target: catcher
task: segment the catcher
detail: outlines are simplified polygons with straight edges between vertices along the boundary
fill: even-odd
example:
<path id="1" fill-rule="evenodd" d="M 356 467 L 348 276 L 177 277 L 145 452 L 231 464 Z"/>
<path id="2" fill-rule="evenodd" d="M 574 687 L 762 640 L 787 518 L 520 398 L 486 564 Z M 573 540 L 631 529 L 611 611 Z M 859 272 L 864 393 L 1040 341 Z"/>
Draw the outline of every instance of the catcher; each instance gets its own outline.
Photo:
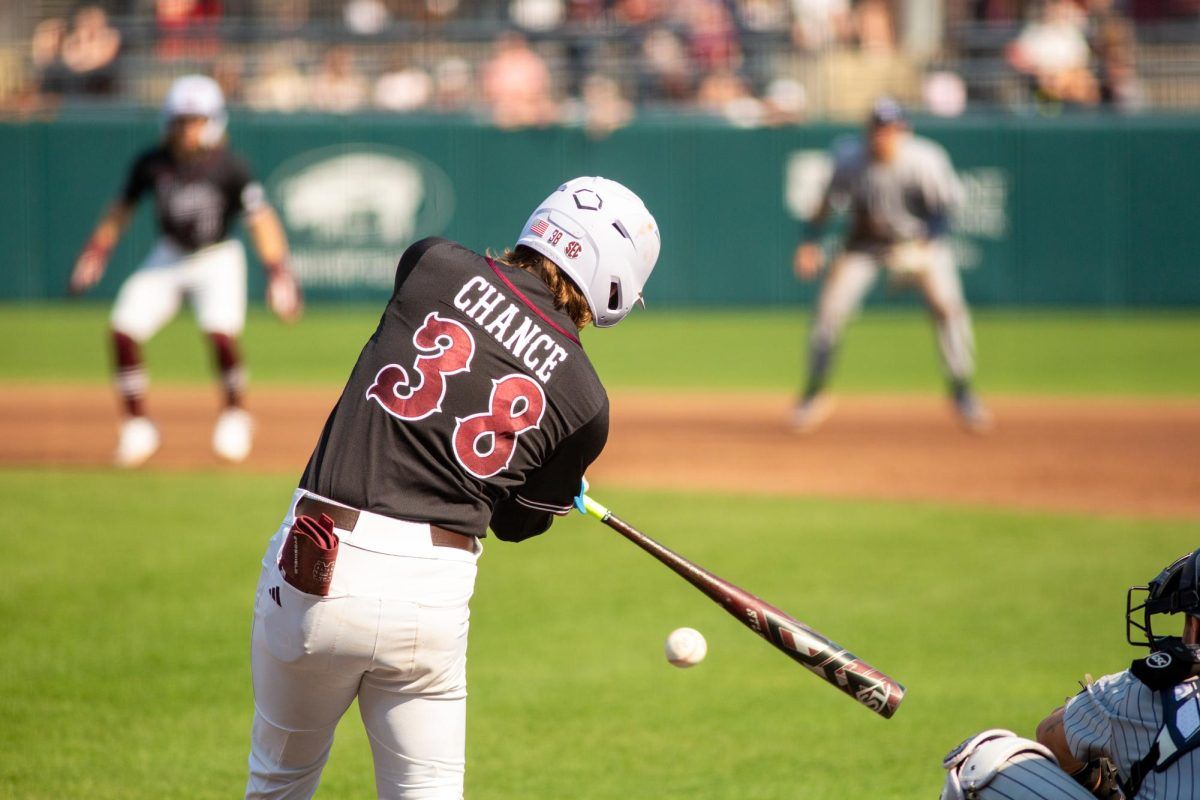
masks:
<path id="1" fill-rule="evenodd" d="M 1161 800 L 1200 797 L 1200 654 L 1200 549 L 1175 560 L 1146 586 L 1132 587 L 1127 594 L 1127 638 L 1131 645 L 1148 647 L 1149 656 L 1133 661 L 1129 669 L 1089 682 L 1082 691 L 1039 723 L 1037 740 L 1053 752 L 1061 766 L 1098 797 L 1117 797 L 1115 783 L 1127 800 Z M 1181 637 L 1156 635 L 1151 618 L 1166 614 L 1183 614 Z M 1106 760 L 1115 766 L 1115 775 L 1102 769 Z M 1144 603 L 1133 605 L 1136 593 L 1144 593 Z M 1144 634 L 1144 639 L 1134 639 L 1134 630 Z M 1141 611 L 1142 621 L 1134 618 Z"/>
<path id="2" fill-rule="evenodd" d="M 923 296 L 933 318 L 954 409 L 963 425 L 972 432 L 987 431 L 994 419 L 972 390 L 974 347 L 972 327 L 953 256 L 945 240 L 952 212 L 961 201 L 962 189 L 946 153 L 937 143 L 911 134 L 900 105 L 886 97 L 875 103 L 864 136 L 834 145 L 835 169 L 819 208 L 807 227 L 806 237 L 796 250 L 793 269 L 800 280 L 812 280 L 823 269 L 825 257 L 819 242 L 825 223 L 835 208 L 849 206 L 850 223 L 845 243 L 822 287 L 810 333 L 807 383 L 793 413 L 793 428 L 800 433 L 811 432 L 827 419 L 833 407 L 824 393 L 836 345 L 849 318 L 855 313 L 883 268 L 893 286 L 915 287 Z"/>
<path id="3" fill-rule="evenodd" d="M 145 395 L 149 384 L 140 347 L 173 318 L 185 297 L 191 301 L 199 325 L 211 344 L 223 393 L 223 408 L 214 430 L 212 445 L 219 457 L 235 462 L 245 460 L 252 446 L 252 420 L 243 407 L 244 371 L 237 341 L 244 327 L 246 303 L 246 259 L 243 245 L 230 234 L 237 216 L 244 215 L 248 231 L 268 277 L 268 300 L 275 313 L 287 323 L 296 320 L 303 310 L 298 287 L 287 266 L 288 250 L 283 228 L 246 164 L 226 148 L 224 96 L 214 80 L 193 74 L 174 81 L 162 110 L 163 141 L 140 155 L 133 164 L 121 195 L 106 211 L 78 259 L 69 283 L 72 294 L 82 294 L 101 280 L 109 257 L 145 192 L 153 192 L 160 237 L 152 252 L 120 288 L 110 320 L 117 386 L 124 414 L 114 461 L 120 467 L 138 467 L 158 450 L 161 435 L 146 413 Z"/>

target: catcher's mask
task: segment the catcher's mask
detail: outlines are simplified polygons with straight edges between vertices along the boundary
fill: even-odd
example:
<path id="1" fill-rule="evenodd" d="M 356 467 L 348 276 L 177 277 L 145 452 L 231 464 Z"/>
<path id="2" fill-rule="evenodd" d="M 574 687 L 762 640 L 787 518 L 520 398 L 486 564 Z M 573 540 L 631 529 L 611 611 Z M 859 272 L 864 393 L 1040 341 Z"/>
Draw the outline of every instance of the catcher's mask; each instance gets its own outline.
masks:
<path id="1" fill-rule="evenodd" d="M 1200 617 L 1200 548 L 1178 559 L 1158 574 L 1147 586 L 1131 586 L 1127 593 L 1126 621 L 1127 625 L 1127 640 L 1131 645 L 1147 647 L 1153 650 L 1188 650 L 1195 662 L 1200 662 L 1200 645 L 1184 645 L 1177 636 L 1162 636 L 1154 634 L 1152 618 L 1156 615 L 1184 613 Z M 1141 611 L 1142 622 L 1135 621 L 1135 615 Z M 1135 631 L 1140 632 L 1141 638 L 1135 638 Z"/>

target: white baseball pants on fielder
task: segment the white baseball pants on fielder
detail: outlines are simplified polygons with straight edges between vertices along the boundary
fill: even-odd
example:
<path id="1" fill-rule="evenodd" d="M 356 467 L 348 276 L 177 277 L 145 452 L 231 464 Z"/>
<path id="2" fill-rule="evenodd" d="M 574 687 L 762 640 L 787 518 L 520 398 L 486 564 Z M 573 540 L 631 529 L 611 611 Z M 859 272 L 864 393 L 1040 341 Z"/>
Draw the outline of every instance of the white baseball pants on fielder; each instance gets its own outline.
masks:
<path id="1" fill-rule="evenodd" d="M 432 545 L 429 526 L 361 512 L 353 533 L 337 529 L 341 542 L 327 598 L 302 593 L 282 579 L 276 561 L 292 523 L 295 504 L 305 493 L 298 489 L 283 523 L 266 548 L 256 598 L 251 650 L 255 705 L 247 799 L 312 798 L 329 755 L 337 723 L 356 697 L 372 748 L 378 797 L 411 800 L 461 800 L 465 767 L 466 659 L 469 611 L 481 546 L 474 553 Z"/>
<path id="2" fill-rule="evenodd" d="M 247 301 L 245 249 L 240 241 L 231 238 L 188 254 L 166 238 L 159 240 L 147 258 L 126 280 L 119 291 L 110 320 L 112 328 L 142 343 L 150 339 L 177 314 L 185 297 L 190 299 L 199 326 L 203 332 L 239 336 L 244 328 Z"/>
<path id="3" fill-rule="evenodd" d="M 922 275 L 911 280 L 912 285 L 920 291 L 934 320 L 939 350 L 947 377 L 964 380 L 969 379 L 974 371 L 974 341 L 971 320 L 963 294 L 959 274 L 949 247 L 941 242 L 929 243 L 930 258 L 929 267 Z M 851 250 L 836 259 L 822 287 L 810 335 L 813 352 L 829 352 L 836 346 L 847 322 L 858 310 L 884 266 L 885 253 L 881 250 Z"/>

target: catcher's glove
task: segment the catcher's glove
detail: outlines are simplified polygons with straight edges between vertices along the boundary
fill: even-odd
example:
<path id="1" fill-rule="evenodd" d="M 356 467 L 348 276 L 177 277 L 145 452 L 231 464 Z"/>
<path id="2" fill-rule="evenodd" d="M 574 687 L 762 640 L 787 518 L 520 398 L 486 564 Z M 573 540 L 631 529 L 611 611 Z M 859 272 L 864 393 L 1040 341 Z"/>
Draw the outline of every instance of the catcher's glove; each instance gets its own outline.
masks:
<path id="1" fill-rule="evenodd" d="M 1081 769 L 1071 774 L 1073 779 L 1100 800 L 1123 800 L 1124 796 L 1120 787 L 1120 780 L 1114 763 L 1109 759 L 1102 757 L 1093 760 L 1084 765 Z"/>

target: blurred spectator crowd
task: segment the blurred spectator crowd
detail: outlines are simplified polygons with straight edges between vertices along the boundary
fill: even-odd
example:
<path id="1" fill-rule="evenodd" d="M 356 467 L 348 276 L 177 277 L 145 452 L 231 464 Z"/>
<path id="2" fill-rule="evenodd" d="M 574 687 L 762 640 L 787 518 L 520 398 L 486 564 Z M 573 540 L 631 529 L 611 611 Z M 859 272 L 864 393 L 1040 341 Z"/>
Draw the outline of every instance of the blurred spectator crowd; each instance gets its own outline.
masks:
<path id="1" fill-rule="evenodd" d="M 264 112 L 375 113 L 444 113 L 480 116 L 505 129 L 575 124 L 604 136 L 639 114 L 706 115 L 744 126 L 792 124 L 811 118 L 856 118 L 878 94 L 889 93 L 932 114 L 954 116 L 971 107 L 1045 113 L 1100 106 L 1128 112 L 1157 107 L 1200 110 L 1200 0 L 124 0 L 87 4 L 56 0 L 0 1 L 0 109 L 10 115 L 52 114 L 63 106 L 155 106 L 172 78 L 185 72 L 206 71 L 222 84 L 231 105 Z"/>

